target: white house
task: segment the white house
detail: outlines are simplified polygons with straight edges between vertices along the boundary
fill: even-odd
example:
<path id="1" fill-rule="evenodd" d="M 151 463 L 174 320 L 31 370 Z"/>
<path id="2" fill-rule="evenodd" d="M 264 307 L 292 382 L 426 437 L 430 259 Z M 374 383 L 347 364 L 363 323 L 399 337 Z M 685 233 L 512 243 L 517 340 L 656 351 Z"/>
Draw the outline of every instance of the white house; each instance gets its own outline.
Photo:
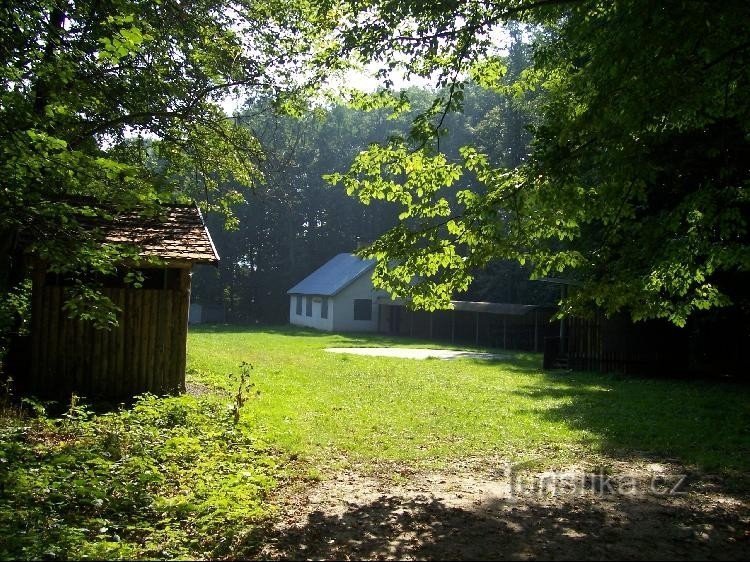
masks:
<path id="1" fill-rule="evenodd" d="M 377 298 L 387 296 L 384 292 L 374 288 L 371 279 L 372 272 L 375 266 L 375 260 L 364 260 L 352 254 L 343 253 L 336 256 L 301 281 L 287 292 L 290 296 L 290 323 L 328 331 L 377 331 L 379 324 Z"/>

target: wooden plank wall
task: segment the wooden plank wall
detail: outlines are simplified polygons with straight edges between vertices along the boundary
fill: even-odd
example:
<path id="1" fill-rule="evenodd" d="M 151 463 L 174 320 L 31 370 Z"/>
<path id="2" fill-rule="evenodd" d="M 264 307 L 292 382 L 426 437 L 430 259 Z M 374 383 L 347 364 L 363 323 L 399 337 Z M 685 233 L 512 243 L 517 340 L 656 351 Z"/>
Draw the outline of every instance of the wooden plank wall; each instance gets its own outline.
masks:
<path id="1" fill-rule="evenodd" d="M 108 331 L 95 329 L 91 323 L 69 319 L 62 309 L 65 288 L 60 286 L 36 286 L 32 311 L 32 331 L 30 373 L 30 391 L 35 395 L 69 398 L 71 392 L 90 398 L 125 398 L 148 392 L 159 395 L 184 391 L 185 379 L 187 324 L 189 301 L 189 286 L 185 287 L 183 281 L 179 290 L 115 288 L 106 289 L 102 292 L 122 309 L 118 327 Z"/>

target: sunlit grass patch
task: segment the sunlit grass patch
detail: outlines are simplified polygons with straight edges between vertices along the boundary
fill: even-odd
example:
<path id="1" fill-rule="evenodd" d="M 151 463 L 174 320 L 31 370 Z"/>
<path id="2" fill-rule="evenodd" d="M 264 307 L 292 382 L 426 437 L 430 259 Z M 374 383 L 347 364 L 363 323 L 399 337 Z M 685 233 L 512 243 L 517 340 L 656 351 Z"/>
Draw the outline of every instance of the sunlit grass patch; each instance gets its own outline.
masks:
<path id="1" fill-rule="evenodd" d="M 226 375 L 243 359 L 255 365 L 254 376 L 262 395 L 247 412 L 247 421 L 280 446 L 322 461 L 341 453 L 361 462 L 388 460 L 432 465 L 467 456 L 492 456 L 550 467 L 580 460 L 582 455 L 665 456 L 712 470 L 746 470 L 750 465 L 750 393 L 745 386 L 719 383 L 654 379 L 585 373 L 544 372 L 541 368 L 541 355 L 511 352 L 509 360 L 497 362 L 471 359 L 423 360 L 331 354 L 323 351 L 327 347 L 390 345 L 406 347 L 443 347 L 430 342 L 371 335 L 334 334 L 294 328 L 266 329 L 211 327 L 192 330 L 189 338 L 190 378 L 220 389 L 232 385 Z"/>

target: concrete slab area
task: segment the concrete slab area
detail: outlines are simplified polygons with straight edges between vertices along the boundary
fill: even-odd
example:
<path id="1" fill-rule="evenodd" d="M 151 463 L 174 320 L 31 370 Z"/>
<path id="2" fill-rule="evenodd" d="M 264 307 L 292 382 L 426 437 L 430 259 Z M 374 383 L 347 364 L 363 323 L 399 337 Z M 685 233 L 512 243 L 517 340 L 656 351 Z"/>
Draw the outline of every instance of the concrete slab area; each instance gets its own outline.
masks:
<path id="1" fill-rule="evenodd" d="M 462 359 L 505 360 L 509 356 L 490 353 L 460 350 L 412 348 L 374 347 L 362 347 L 342 348 L 334 347 L 325 349 L 326 352 L 352 354 L 368 356 L 389 357 L 423 360 L 429 358 L 436 358 L 445 360 Z"/>

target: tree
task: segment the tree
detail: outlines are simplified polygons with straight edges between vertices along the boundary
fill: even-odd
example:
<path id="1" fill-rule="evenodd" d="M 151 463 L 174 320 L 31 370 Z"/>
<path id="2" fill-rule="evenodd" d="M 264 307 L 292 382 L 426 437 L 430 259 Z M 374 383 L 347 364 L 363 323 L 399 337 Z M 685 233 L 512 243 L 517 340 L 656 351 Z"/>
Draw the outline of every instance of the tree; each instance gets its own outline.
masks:
<path id="1" fill-rule="evenodd" d="M 225 185 L 252 186 L 259 178 L 260 147 L 248 129 L 234 126 L 219 104 L 227 94 L 272 97 L 279 105 L 294 106 L 294 95 L 318 78 L 307 64 L 316 56 L 315 43 L 328 32 L 329 16 L 306 1 L 192 0 L 106 0 L 102 1 L 34 0 L 4 3 L 0 11 L 1 50 L 0 89 L 0 294 L 17 294 L 26 275 L 24 254 L 30 250 L 46 261 L 50 269 L 75 279 L 80 299 L 71 296 L 70 309 L 105 324 L 114 321 L 114 309 L 91 292 L 90 273 L 111 273 L 133 248 L 101 246 L 90 227 L 92 217 L 107 218 L 133 209 L 143 214 L 157 213 L 159 202 L 189 200 L 200 195 L 206 208 L 223 211 L 231 219 L 230 205 L 243 200 L 242 193 Z M 2 309 L 16 302 L 3 298 Z"/>
<path id="2" fill-rule="evenodd" d="M 339 104 L 328 107 L 311 107 L 297 118 L 275 114 L 267 104 L 255 103 L 245 108 L 240 117 L 242 122 L 259 142 L 265 157 L 259 166 L 264 176 L 246 203 L 235 207 L 240 226 L 233 232 L 214 231 L 213 239 L 222 258 L 218 273 L 205 268 L 194 275 L 193 293 L 198 301 L 224 303 L 229 321 L 257 321 L 279 323 L 288 321 L 288 289 L 336 254 L 356 250 L 358 243 L 372 241 L 396 222 L 397 210 L 384 202 L 366 207 L 323 182 L 322 175 L 333 170 L 344 170 L 353 157 L 370 143 L 394 131 L 408 130 L 409 119 L 406 115 L 397 120 L 388 120 L 389 111 L 361 111 Z"/>
<path id="3" fill-rule="evenodd" d="M 627 309 L 635 319 L 661 317 L 682 326 L 694 312 L 733 303 L 747 306 L 750 265 L 748 234 L 750 163 L 750 25 L 750 6 L 745 2 L 672 1 L 516 0 L 488 3 L 373 1 L 358 13 L 351 12 L 341 49 L 372 60 L 390 59 L 411 73 L 436 76 L 443 89 L 434 106 L 416 120 L 410 137 L 394 139 L 360 153 L 347 173 L 330 177 L 362 200 L 393 199 L 403 205 L 402 221 L 369 249 L 379 260 L 375 281 L 397 296 L 411 295 L 416 306 L 444 306 L 452 293 L 467 289 L 472 271 L 499 257 L 530 265 L 534 276 L 575 276 L 583 285 L 565 302 L 564 313 L 600 306 L 610 313 Z M 438 145 L 446 113 L 460 108 L 467 76 L 503 90 L 507 96 L 537 94 L 538 121 L 528 120 L 534 140 L 528 160 L 501 166 L 474 146 L 463 147 L 459 161 L 449 161 Z M 504 77 L 509 57 L 494 47 L 500 24 L 513 21 L 526 25 L 533 38 L 533 67 L 511 82 Z M 454 205 L 442 194 L 463 187 Z"/>

